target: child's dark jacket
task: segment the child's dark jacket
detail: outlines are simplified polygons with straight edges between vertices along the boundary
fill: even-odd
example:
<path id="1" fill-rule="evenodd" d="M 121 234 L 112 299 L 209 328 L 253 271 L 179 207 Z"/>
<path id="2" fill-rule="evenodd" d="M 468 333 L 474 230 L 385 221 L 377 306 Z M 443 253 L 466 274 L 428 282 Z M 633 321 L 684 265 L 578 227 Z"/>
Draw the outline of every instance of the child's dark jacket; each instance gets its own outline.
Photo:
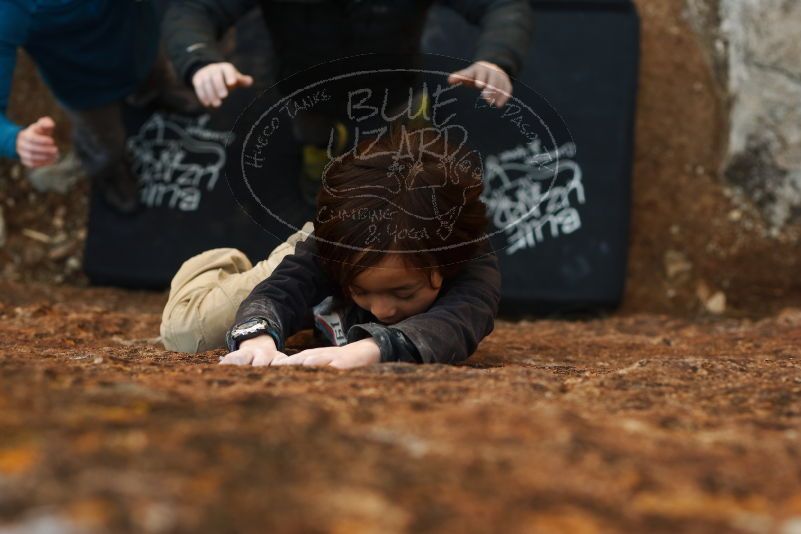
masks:
<path id="1" fill-rule="evenodd" d="M 491 251 L 468 262 L 457 276 L 444 282 L 437 299 L 427 311 L 391 325 L 380 324 L 370 313 L 353 305 L 338 316 L 342 319 L 342 331 L 349 343 L 372 336 L 380 347 L 381 361 L 401 361 L 423 363 L 457 363 L 465 360 L 475 351 L 479 342 L 493 330 L 499 302 L 501 277 L 496 256 Z M 264 318 L 278 336 L 277 343 L 281 351 L 285 338 L 300 330 L 312 327 L 314 319 L 312 309 L 328 297 L 338 293 L 337 288 L 325 273 L 316 254 L 316 242 L 313 235 L 298 244 L 294 254 L 287 256 L 267 279 L 258 284 L 240 306 L 236 318 L 235 325 L 254 318 Z"/>

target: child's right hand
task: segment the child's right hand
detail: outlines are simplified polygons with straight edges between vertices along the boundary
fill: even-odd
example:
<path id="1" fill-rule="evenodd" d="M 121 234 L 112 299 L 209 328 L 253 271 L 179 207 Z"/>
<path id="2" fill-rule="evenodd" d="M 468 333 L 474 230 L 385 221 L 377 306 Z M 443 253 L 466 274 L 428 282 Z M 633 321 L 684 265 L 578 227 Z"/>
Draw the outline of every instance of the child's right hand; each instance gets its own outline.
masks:
<path id="1" fill-rule="evenodd" d="M 233 64 L 226 62 L 220 62 L 207 65 L 199 69 L 192 77 L 192 83 L 198 98 L 205 107 L 219 107 L 224 99 L 228 96 L 229 90 L 238 87 L 248 87 L 253 84 L 253 78 L 238 71 Z"/>
<path id="2" fill-rule="evenodd" d="M 288 357 L 287 355 L 277 350 L 275 343 L 272 337 L 268 335 L 263 335 L 243 341 L 240 345 L 238 350 L 230 353 L 221 359 L 220 365 L 238 365 L 269 366 L 274 362 Z"/>
<path id="3" fill-rule="evenodd" d="M 59 151 L 53 138 L 53 133 L 56 125 L 51 117 L 43 117 L 19 132 L 16 142 L 16 150 L 23 165 L 30 168 L 35 168 L 50 165 L 56 162 L 59 155 Z"/>

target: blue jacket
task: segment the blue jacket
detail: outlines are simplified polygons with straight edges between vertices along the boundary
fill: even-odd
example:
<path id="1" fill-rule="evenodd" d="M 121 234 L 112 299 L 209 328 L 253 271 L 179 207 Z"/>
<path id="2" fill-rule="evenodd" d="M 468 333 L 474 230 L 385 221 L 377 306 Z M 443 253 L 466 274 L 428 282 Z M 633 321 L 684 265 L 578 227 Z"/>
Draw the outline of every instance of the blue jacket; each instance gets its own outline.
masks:
<path id="1" fill-rule="evenodd" d="M 143 82 L 151 70 L 158 48 L 158 21 L 156 9 L 151 0 L 0 0 L 0 156 L 16 158 L 16 137 L 21 128 L 5 117 L 18 48 L 22 47 L 34 60 L 43 79 L 59 102 L 67 108 L 79 110 L 104 105 L 129 95 Z"/>

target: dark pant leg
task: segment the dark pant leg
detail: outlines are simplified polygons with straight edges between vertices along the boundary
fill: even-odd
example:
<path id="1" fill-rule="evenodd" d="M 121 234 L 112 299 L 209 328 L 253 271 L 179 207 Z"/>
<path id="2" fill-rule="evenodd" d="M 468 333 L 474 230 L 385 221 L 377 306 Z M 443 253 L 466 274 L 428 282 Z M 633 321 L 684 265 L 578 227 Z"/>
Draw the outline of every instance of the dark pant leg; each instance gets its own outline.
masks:
<path id="1" fill-rule="evenodd" d="M 163 50 L 160 49 L 148 76 L 140 85 L 135 92 L 127 97 L 126 101 L 129 105 L 137 107 L 145 107 L 151 105 L 163 111 L 189 115 L 197 115 L 205 111 L 197 99 L 194 92 L 179 81 Z"/>
<path id="2" fill-rule="evenodd" d="M 93 186 L 100 190 L 105 201 L 115 210 L 122 213 L 131 213 L 137 210 L 139 201 L 138 179 L 132 170 L 126 147 L 126 134 L 122 119 L 121 106 L 118 101 L 107 105 L 85 110 L 67 110 L 73 127 L 73 141 L 75 150 Z"/>

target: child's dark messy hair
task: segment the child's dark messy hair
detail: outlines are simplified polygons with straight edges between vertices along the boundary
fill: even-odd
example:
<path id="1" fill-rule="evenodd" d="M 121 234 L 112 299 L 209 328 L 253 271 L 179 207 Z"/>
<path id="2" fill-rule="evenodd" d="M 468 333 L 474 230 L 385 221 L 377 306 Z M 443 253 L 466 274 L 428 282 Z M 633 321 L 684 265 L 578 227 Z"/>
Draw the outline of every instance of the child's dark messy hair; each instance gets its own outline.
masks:
<path id="1" fill-rule="evenodd" d="M 436 269 L 446 280 L 457 274 L 466 261 L 473 259 L 484 242 L 487 223 L 486 208 L 480 198 L 483 185 L 483 166 L 479 155 L 460 144 L 449 142 L 447 132 L 429 128 L 412 132 L 403 127 L 392 129 L 388 134 L 361 142 L 353 150 L 331 162 L 323 176 L 323 186 L 319 192 L 315 234 L 318 239 L 317 247 L 323 267 L 346 296 L 354 279 L 367 268 L 377 265 L 387 254 L 397 253 L 408 268 L 427 269 L 430 276 Z"/>

